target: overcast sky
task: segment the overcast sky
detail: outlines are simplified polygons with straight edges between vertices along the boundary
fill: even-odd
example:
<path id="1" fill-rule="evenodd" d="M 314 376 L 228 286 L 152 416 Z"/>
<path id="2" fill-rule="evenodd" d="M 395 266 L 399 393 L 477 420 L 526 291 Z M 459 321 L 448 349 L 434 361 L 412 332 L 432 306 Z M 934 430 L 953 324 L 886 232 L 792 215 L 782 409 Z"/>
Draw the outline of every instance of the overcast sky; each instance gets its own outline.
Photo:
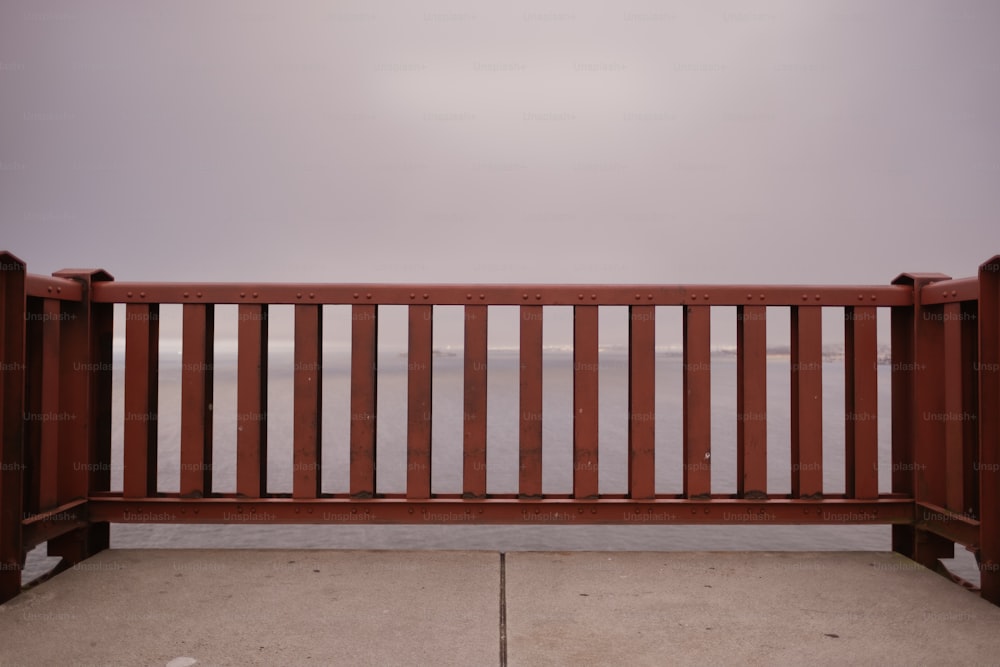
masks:
<path id="1" fill-rule="evenodd" d="M 71 266 L 104 267 L 121 280 L 532 282 L 886 283 L 901 271 L 937 271 L 965 277 L 1000 248 L 1000 2 L 866 2 L 649 3 L 179 2 L 156 2 L 5 2 L 0 5 L 0 242 L 40 274 Z"/>

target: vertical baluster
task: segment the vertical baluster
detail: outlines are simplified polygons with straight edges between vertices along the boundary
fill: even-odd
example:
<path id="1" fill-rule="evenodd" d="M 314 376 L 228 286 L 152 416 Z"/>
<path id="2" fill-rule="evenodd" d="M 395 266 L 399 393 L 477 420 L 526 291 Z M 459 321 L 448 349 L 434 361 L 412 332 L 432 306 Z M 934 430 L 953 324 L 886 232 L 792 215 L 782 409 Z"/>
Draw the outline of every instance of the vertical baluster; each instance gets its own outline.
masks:
<path id="1" fill-rule="evenodd" d="M 767 494 L 766 335 L 766 306 L 739 306 L 737 310 L 737 495 L 742 498 L 765 498 Z"/>
<path id="2" fill-rule="evenodd" d="M 295 305 L 294 386 L 293 483 L 293 498 L 304 499 L 318 498 L 321 494 L 322 374 L 322 305 Z"/>
<path id="3" fill-rule="evenodd" d="M 543 311 L 542 306 L 520 306 L 520 385 L 519 394 L 520 412 L 519 435 L 519 496 L 526 498 L 540 498 L 542 494 L 542 379 L 543 375 L 542 352 Z"/>
<path id="4" fill-rule="evenodd" d="M 876 307 L 845 307 L 845 492 L 848 498 L 874 499 L 878 497 L 877 343 Z"/>
<path id="5" fill-rule="evenodd" d="M 213 383 L 214 343 L 214 304 L 184 304 L 183 309 L 183 335 L 181 386 L 182 392 L 181 403 L 180 493 L 184 496 L 203 497 L 211 494 L 212 486 Z"/>
<path id="6" fill-rule="evenodd" d="M 598 330 L 598 306 L 574 306 L 574 345 L 573 352 L 574 364 L 573 383 L 574 387 L 573 438 L 573 494 L 575 498 L 596 498 L 599 494 L 598 462 L 599 458 L 598 419 L 599 375 Z"/>
<path id="7" fill-rule="evenodd" d="M 464 378 L 463 496 L 469 498 L 481 498 L 486 496 L 487 480 L 486 460 L 487 428 L 487 355 L 488 307 L 484 305 L 469 305 L 465 307 Z"/>
<path id="8" fill-rule="evenodd" d="M 978 420 L 979 408 L 978 375 L 979 364 L 978 349 L 978 301 L 966 301 L 961 304 L 961 321 L 962 351 L 961 355 L 963 414 L 976 416 L 976 418 L 963 420 L 963 490 L 964 494 L 962 510 L 972 516 L 979 516 L 978 458 L 979 448 L 979 427 Z"/>
<path id="9" fill-rule="evenodd" d="M 267 406 L 268 344 L 268 306 L 264 304 L 240 304 L 238 311 L 237 410 L 237 493 L 248 498 L 259 498 L 266 495 L 267 479 Z"/>
<path id="10" fill-rule="evenodd" d="M 123 462 L 124 466 L 123 495 L 127 498 L 152 497 L 156 495 L 157 469 L 157 455 L 159 304 L 129 303 L 126 307 L 126 324 L 124 446 Z"/>
<path id="11" fill-rule="evenodd" d="M 978 414 L 980 451 L 978 464 L 980 503 L 980 568 L 982 597 L 995 604 L 1000 604 L 1000 254 L 979 267 L 979 305 L 978 309 L 979 357 L 978 373 L 979 379 L 979 407 Z"/>
<path id="12" fill-rule="evenodd" d="M 358 498 L 372 498 L 376 492 L 377 362 L 378 305 L 353 305 L 352 310 L 350 464 L 350 496 Z"/>
<path id="13" fill-rule="evenodd" d="M 415 305 L 409 307 L 408 388 L 407 474 L 407 499 L 425 499 L 431 497 L 432 421 L 433 305 Z"/>
<path id="14" fill-rule="evenodd" d="M 792 473 L 791 478 L 792 496 L 796 498 L 807 498 L 820 497 L 823 491 L 822 453 L 822 420 L 823 412 L 822 389 L 822 328 L 821 307 L 815 306 L 791 307 L 791 457 Z"/>
<path id="15" fill-rule="evenodd" d="M 655 306 L 629 306 L 629 370 L 628 475 L 629 497 L 633 499 L 652 499 L 655 494 Z"/>
<path id="16" fill-rule="evenodd" d="M 711 367 L 710 344 L 710 310 L 708 306 L 685 306 L 683 322 L 683 435 L 683 479 L 684 493 L 688 498 L 707 497 L 711 492 L 711 394 L 710 387 Z"/>
<path id="17" fill-rule="evenodd" d="M 58 501 L 59 425 L 61 421 L 80 417 L 63 411 L 60 402 L 60 363 L 61 301 L 46 298 L 42 303 L 41 342 L 41 412 L 39 460 L 40 467 L 39 492 L 39 509 L 54 507 Z"/>
<path id="18" fill-rule="evenodd" d="M 964 510 L 964 457 L 963 442 L 964 438 L 963 415 L 964 404 L 963 389 L 961 303 L 948 303 L 943 306 L 943 398 L 944 446 L 945 507 L 959 513 Z"/>

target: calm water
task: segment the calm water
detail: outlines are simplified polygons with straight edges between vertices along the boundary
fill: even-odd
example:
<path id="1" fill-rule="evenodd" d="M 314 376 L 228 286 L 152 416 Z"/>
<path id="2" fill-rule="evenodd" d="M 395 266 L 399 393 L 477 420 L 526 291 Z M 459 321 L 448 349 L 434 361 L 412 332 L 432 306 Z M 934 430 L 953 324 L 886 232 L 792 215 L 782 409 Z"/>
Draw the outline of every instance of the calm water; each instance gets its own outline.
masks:
<path id="1" fill-rule="evenodd" d="M 111 535 L 114 548 L 337 548 L 370 549 L 608 550 L 889 550 L 889 526 L 411 526 L 113 525 Z M 518 361 L 516 351 L 491 350 L 489 362 L 487 485 L 490 493 L 517 491 Z M 572 489 L 572 354 L 546 350 L 543 385 L 543 486 L 545 493 L 569 493 Z M 460 350 L 456 355 L 434 358 L 432 486 L 435 493 L 461 492 L 462 404 L 463 363 Z M 382 351 L 379 358 L 377 484 L 379 492 L 405 491 L 406 357 L 396 351 Z M 600 353 L 600 492 L 626 493 L 627 354 L 613 350 Z M 348 491 L 349 357 L 342 349 L 324 352 L 323 491 Z M 681 359 L 661 353 L 657 358 L 656 481 L 660 493 L 681 492 Z M 272 347 L 269 363 L 268 453 L 269 491 L 291 492 L 292 356 L 290 348 Z M 720 353 L 712 361 L 712 492 L 736 492 L 736 358 Z M 217 492 L 235 492 L 236 377 L 234 355 L 217 352 L 214 403 L 214 482 Z M 768 491 L 778 493 L 790 492 L 789 359 L 776 358 L 768 360 Z M 165 350 L 161 357 L 159 436 L 160 452 L 159 491 L 179 490 L 180 355 Z M 842 360 L 824 363 L 824 487 L 830 494 L 844 491 L 844 373 Z M 890 381 L 888 365 L 879 367 L 880 491 L 890 490 Z M 121 489 L 123 376 L 115 376 L 112 489 Z M 978 576 L 971 556 L 959 547 L 959 557 L 949 565 L 971 580 Z M 39 549 L 29 559 L 26 575 L 35 577 L 49 565 Z"/>

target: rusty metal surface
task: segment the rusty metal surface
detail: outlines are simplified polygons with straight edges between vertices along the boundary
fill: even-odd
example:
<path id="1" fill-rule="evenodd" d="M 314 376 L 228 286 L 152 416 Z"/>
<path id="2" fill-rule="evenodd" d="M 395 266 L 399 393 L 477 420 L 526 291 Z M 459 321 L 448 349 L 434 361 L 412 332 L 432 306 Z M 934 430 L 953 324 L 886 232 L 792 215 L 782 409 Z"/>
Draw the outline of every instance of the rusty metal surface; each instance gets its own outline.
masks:
<path id="1" fill-rule="evenodd" d="M 376 303 L 382 305 L 432 304 L 437 305 L 573 305 L 591 303 L 606 305 L 698 305 L 733 306 L 754 304 L 773 306 L 813 305 L 826 306 L 874 305 L 879 306 L 907 306 L 913 303 L 913 291 L 904 286 L 859 286 L 691 285 L 458 285 L 438 284 L 404 285 L 380 284 L 177 283 L 113 282 L 95 286 L 93 299 L 98 302 L 119 303 L 183 303 L 206 302 L 221 304 L 255 303 L 288 304 L 314 303 L 321 304 Z"/>

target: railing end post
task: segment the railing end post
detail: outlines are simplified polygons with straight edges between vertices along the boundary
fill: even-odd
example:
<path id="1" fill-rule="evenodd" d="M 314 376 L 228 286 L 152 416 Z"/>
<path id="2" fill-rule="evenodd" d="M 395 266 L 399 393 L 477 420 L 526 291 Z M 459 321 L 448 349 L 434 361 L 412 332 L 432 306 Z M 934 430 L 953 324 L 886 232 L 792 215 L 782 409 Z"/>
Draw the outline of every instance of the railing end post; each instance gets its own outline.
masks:
<path id="1" fill-rule="evenodd" d="M 74 280 L 82 285 L 82 298 L 80 302 L 67 303 L 64 307 L 72 311 L 64 326 L 60 391 L 60 402 L 68 412 L 85 416 L 81 419 L 69 420 L 61 425 L 60 435 L 66 460 L 60 461 L 59 488 L 60 502 L 89 497 L 92 492 L 109 490 L 110 484 L 111 376 L 113 323 L 113 304 L 93 303 L 92 286 L 96 283 L 113 281 L 113 275 L 102 269 L 63 269 L 52 274 L 57 277 Z M 48 541 L 48 555 L 64 558 L 64 564 L 73 565 L 109 547 L 109 527 L 107 523 L 92 523 Z"/>
<path id="2" fill-rule="evenodd" d="M 979 457 L 978 462 L 980 517 L 980 547 L 979 560 L 981 597 L 1000 606 L 1000 255 L 996 255 L 979 266 L 978 337 L 979 341 L 978 369 L 979 395 Z"/>
<path id="3" fill-rule="evenodd" d="M 15 597 L 21 591 L 21 574 L 25 556 L 23 545 L 23 490 L 25 473 L 23 416 L 25 387 L 26 281 L 26 264 L 16 256 L 3 250 L 0 254 L 0 344 L 0 603 Z"/>

